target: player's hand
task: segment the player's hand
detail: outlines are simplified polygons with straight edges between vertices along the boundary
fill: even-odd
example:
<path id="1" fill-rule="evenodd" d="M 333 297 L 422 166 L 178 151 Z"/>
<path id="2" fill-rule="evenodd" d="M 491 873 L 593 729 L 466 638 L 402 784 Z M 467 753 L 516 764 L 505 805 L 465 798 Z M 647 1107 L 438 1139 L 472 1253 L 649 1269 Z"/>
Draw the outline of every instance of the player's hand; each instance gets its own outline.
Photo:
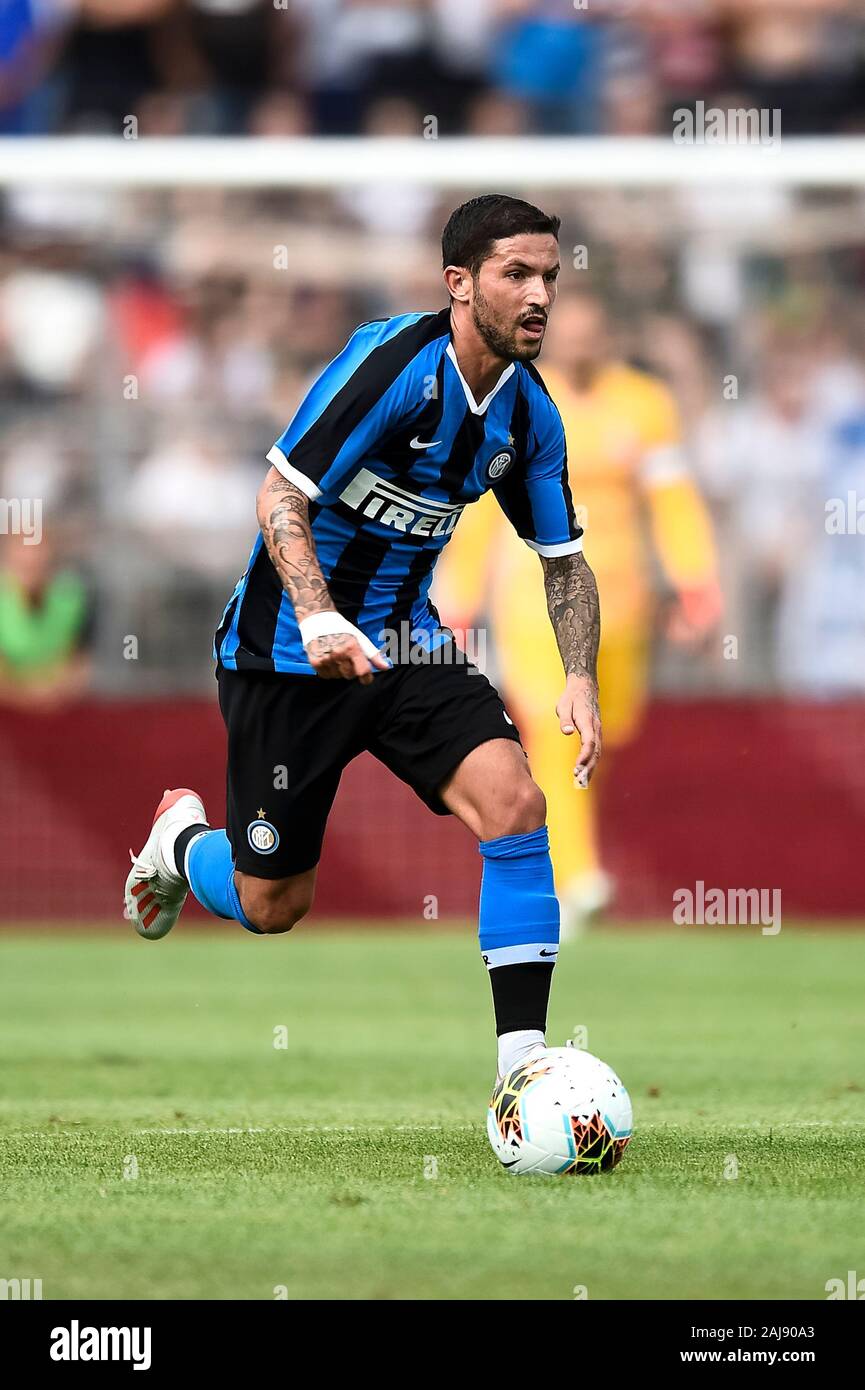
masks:
<path id="1" fill-rule="evenodd" d="M 574 780 L 577 785 L 584 788 L 588 785 L 601 755 L 602 740 L 597 683 L 589 677 L 572 674 L 567 677 L 565 691 L 557 703 L 556 710 L 562 732 L 569 736 L 577 732 L 581 740 L 581 745 L 574 769 Z"/>
<path id="2" fill-rule="evenodd" d="M 306 648 L 308 658 L 317 675 L 325 679 L 358 679 L 362 685 L 373 681 L 373 669 L 390 670 L 390 663 L 380 652 L 367 657 L 356 638 L 350 634 L 339 633 L 314 638 Z"/>
<path id="3" fill-rule="evenodd" d="M 669 640 L 681 646 L 694 646 L 707 638 L 717 626 L 723 613 L 723 599 L 720 588 L 715 580 L 708 583 L 679 591 L 667 621 L 666 630 Z"/>

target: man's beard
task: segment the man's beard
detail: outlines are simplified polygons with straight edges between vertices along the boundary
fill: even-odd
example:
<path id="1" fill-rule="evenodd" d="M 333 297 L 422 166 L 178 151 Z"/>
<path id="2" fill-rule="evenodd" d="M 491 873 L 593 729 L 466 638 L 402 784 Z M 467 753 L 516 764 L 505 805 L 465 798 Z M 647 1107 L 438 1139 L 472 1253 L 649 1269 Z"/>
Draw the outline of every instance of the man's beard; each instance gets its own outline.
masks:
<path id="1" fill-rule="evenodd" d="M 496 322 L 491 313 L 489 304 L 483 295 L 475 280 L 475 293 L 472 309 L 473 321 L 479 333 L 489 348 L 499 357 L 509 361 L 520 360 L 532 360 L 540 353 L 542 341 L 522 347 L 517 345 L 516 328 L 506 330 Z"/>

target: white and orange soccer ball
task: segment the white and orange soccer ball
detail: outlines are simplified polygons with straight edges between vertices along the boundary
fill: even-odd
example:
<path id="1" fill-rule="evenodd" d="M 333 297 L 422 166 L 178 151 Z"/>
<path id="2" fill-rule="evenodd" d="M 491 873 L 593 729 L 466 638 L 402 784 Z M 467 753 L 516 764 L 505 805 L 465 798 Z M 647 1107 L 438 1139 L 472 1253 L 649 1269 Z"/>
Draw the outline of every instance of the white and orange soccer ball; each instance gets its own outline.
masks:
<path id="1" fill-rule="evenodd" d="M 617 1075 L 599 1058 L 572 1046 L 545 1049 L 507 1074 L 495 1085 L 486 1120 L 490 1142 L 502 1165 L 514 1173 L 569 1174 L 592 1174 L 612 1169 L 620 1160 L 632 1134 L 632 1109 L 629 1094 Z"/>

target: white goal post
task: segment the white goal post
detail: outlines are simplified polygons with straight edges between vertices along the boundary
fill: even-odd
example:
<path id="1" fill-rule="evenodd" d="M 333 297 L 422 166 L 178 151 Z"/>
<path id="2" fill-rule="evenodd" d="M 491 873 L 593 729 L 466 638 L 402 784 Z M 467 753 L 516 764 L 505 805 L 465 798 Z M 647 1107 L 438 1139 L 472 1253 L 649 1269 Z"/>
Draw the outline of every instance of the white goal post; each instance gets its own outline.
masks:
<path id="1" fill-rule="evenodd" d="M 0 185 L 170 187 L 333 187 L 372 184 L 499 187 L 658 186 L 730 186 L 865 187 L 865 137 L 779 139 L 775 144 L 682 145 L 669 138 L 544 138 L 540 137 L 344 138 L 314 137 L 288 138 L 102 137 L 0 138 Z"/>

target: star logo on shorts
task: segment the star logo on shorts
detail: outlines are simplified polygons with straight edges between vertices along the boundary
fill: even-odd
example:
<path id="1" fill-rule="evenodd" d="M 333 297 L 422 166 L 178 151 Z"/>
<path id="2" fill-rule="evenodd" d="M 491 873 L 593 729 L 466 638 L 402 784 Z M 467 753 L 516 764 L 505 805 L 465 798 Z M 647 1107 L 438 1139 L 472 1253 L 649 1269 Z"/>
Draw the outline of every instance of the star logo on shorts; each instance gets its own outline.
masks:
<path id="1" fill-rule="evenodd" d="M 250 847 L 259 854 L 266 855 L 273 853 L 281 841 L 276 827 L 263 818 L 264 814 L 262 810 L 258 819 L 251 822 L 247 828 L 247 837 Z"/>

